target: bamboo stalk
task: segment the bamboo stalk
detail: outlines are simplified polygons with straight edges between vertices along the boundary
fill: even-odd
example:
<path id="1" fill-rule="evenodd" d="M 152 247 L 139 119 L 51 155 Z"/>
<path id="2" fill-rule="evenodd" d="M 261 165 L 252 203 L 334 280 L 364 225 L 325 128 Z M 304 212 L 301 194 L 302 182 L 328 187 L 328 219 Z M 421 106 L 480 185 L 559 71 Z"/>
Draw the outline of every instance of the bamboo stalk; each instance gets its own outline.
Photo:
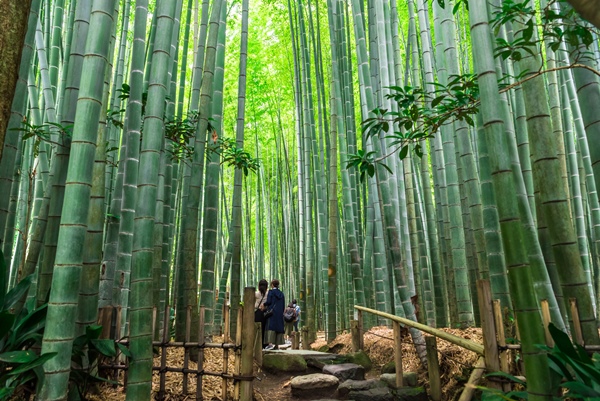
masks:
<path id="1" fill-rule="evenodd" d="M 204 349 L 200 348 L 198 353 L 197 370 L 197 376 L 196 399 L 197 401 L 203 399 L 203 394 L 202 390 L 203 384 L 202 374 L 204 367 Z M 204 333 L 205 311 L 205 307 L 200 307 L 199 315 L 198 328 L 198 345 L 204 341 Z"/>
<path id="2" fill-rule="evenodd" d="M 224 330 L 223 341 L 226 342 L 229 340 L 230 334 L 230 323 L 229 319 L 230 311 L 230 307 L 225 302 L 223 314 L 224 318 Z M 228 373 L 228 358 L 229 354 L 228 349 L 223 349 L 223 360 L 222 369 L 223 373 Z M 227 379 L 223 376 L 222 385 L 222 400 L 225 401 L 228 399 L 227 394 Z"/>
<path id="3" fill-rule="evenodd" d="M 169 318 L 170 306 L 166 304 L 165 308 L 163 326 L 163 331 L 161 349 L 161 357 L 159 379 L 159 385 L 158 400 L 164 400 L 165 396 L 166 382 L 166 366 L 167 356 L 166 352 L 167 348 L 167 344 L 169 337 Z"/>
<path id="4" fill-rule="evenodd" d="M 246 287 L 244 290 L 244 306 L 243 311 L 242 324 L 238 324 L 238 327 L 242 327 L 241 338 L 242 336 L 241 345 L 242 343 L 240 376 L 245 377 L 250 377 L 253 373 L 253 353 L 252 340 L 254 337 L 254 331 L 252 328 L 252 323 L 254 319 L 254 299 L 255 289 L 251 287 Z M 252 401 L 253 397 L 253 385 L 251 380 L 243 380 L 240 385 L 240 401 Z"/>
<path id="5" fill-rule="evenodd" d="M 411 320 L 375 310 L 356 305 L 355 304 L 354 308 L 380 316 L 403 324 L 417 329 L 440 338 L 454 344 L 481 355 L 484 353 L 484 347 L 481 345 L 474 342 L 428 326 Z"/>
<path id="6" fill-rule="evenodd" d="M 191 326 L 191 322 L 192 306 L 188 305 L 186 309 L 186 318 L 185 339 L 185 343 L 190 342 Z M 186 347 L 184 350 L 184 354 L 183 369 L 187 369 L 189 365 L 190 349 Z M 183 377 L 183 394 L 186 395 L 188 394 L 188 374 L 184 372 Z"/>

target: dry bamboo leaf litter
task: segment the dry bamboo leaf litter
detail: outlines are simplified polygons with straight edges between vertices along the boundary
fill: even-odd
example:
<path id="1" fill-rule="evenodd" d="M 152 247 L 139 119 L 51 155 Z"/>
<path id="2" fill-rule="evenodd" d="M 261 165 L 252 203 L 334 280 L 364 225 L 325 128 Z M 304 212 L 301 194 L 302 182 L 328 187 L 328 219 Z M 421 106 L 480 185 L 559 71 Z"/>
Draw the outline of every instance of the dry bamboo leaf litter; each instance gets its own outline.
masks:
<path id="1" fill-rule="evenodd" d="M 438 352 L 442 385 L 443 400 L 455 400 L 462 390 L 471 370 L 477 359 L 477 354 L 438 338 Z M 364 336 L 365 351 L 370 357 L 377 373 L 382 366 L 393 360 L 393 329 L 383 326 L 371 328 Z M 258 401 L 283 401 L 292 399 L 289 387 L 290 377 L 281 377 L 267 374 L 258 369 L 254 372 L 262 380 L 255 380 L 254 399 Z M 172 401 L 195 400 L 196 378 L 194 374 L 189 375 L 188 395 L 182 394 L 183 374 L 170 372 L 166 375 L 166 400 Z M 427 373 L 421 367 L 409 334 L 403 331 L 403 370 L 418 372 L 420 383 L 427 386 Z M 351 333 L 342 333 L 329 343 L 324 340 L 324 333 L 318 333 L 317 341 L 310 345 L 315 351 L 326 344 L 332 352 L 343 354 L 351 352 Z M 222 400 L 221 389 L 222 378 L 204 375 L 203 380 L 203 394 L 205 400 Z M 125 401 L 125 393 L 122 387 L 115 388 L 105 384 L 98 395 L 89 395 L 89 401 Z M 205 349 L 204 371 L 221 372 L 223 361 L 223 351 L 219 349 Z M 477 328 L 462 329 L 441 329 L 447 332 L 482 344 L 481 330 Z M 182 348 L 168 348 L 167 353 L 167 367 L 183 367 L 184 352 Z M 153 398 L 159 392 L 159 375 L 156 371 L 153 375 Z M 234 353 L 230 350 L 228 362 L 228 372 L 234 372 Z M 197 369 L 196 363 L 189 361 L 189 369 Z M 228 383 L 228 392 L 231 396 L 234 385 Z M 155 366 L 160 366 L 160 358 L 156 357 L 154 361 Z M 215 337 L 214 342 L 221 341 Z"/>

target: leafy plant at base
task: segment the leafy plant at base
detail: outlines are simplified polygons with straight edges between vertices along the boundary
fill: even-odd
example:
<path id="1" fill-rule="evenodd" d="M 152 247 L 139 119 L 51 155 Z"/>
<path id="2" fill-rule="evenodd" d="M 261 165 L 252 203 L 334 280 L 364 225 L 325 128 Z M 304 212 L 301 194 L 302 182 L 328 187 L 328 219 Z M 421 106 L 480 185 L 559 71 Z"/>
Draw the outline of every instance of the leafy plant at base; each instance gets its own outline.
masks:
<path id="1" fill-rule="evenodd" d="M 17 315 L 13 314 L 15 307 L 27 292 L 31 283 L 31 277 L 27 277 L 11 290 L 7 292 L 5 280 L 6 268 L 2 251 L 0 251 L 0 400 L 5 400 L 15 395 L 21 399 L 28 399 L 42 384 L 44 379 L 43 364 L 57 354 L 55 353 L 40 355 L 30 349 L 35 345 L 40 345 L 45 324 L 47 307 L 45 305 L 35 308 L 35 298 L 25 305 Z"/>
<path id="2" fill-rule="evenodd" d="M 87 400 L 86 396 L 89 391 L 92 384 L 99 383 L 104 383 L 119 384 L 118 382 L 106 379 L 99 375 L 100 364 L 104 358 L 109 358 L 113 359 L 117 358 L 119 351 L 127 357 L 132 356 L 126 346 L 111 339 L 99 339 L 102 332 L 102 326 L 98 325 L 86 326 L 86 332 L 74 340 L 71 360 L 74 366 L 71 371 L 70 377 L 71 387 L 69 393 L 69 401 Z"/>
<path id="3" fill-rule="evenodd" d="M 562 397 L 554 397 L 555 400 L 578 399 L 589 401 L 596 401 L 600 399 L 600 354 L 594 353 L 591 357 L 583 347 L 572 342 L 568 335 L 549 323 L 549 332 L 555 344 L 553 348 L 543 345 L 538 345 L 541 349 L 545 350 L 550 361 L 550 368 L 562 379 L 557 390 L 557 394 L 563 393 Z M 483 390 L 482 400 L 488 401 L 505 400 L 527 400 L 527 393 L 523 391 L 513 391 L 506 393 L 483 387 L 476 387 Z M 495 372 L 486 376 L 502 377 L 525 387 L 525 382 L 511 375 L 501 372 Z"/>

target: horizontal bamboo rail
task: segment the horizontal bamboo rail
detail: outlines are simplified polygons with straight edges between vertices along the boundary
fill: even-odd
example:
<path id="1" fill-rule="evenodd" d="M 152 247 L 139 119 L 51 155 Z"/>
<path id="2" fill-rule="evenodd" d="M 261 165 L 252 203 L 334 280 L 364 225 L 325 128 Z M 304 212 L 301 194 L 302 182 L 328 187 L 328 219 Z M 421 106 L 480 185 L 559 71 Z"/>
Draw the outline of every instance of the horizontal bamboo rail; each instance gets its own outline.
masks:
<path id="1" fill-rule="evenodd" d="M 452 343 L 466 349 L 476 353 L 480 355 L 484 354 L 484 346 L 473 341 L 465 339 L 432 327 L 404 318 L 383 312 L 356 305 L 353 307 L 358 310 L 374 314 L 417 329 Z"/>

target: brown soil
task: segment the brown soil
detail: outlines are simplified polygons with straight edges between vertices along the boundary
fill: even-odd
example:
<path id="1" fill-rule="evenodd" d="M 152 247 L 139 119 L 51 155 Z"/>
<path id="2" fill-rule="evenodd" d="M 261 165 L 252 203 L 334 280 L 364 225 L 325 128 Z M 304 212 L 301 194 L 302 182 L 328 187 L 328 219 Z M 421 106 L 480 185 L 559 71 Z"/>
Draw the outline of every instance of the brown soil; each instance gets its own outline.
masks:
<path id="1" fill-rule="evenodd" d="M 438 348 L 444 400 L 452 400 L 458 397 L 477 359 L 475 354 L 438 338 Z M 293 376 L 267 373 L 256 367 L 254 385 L 254 398 L 258 401 L 296 401 L 300 399 L 291 396 L 290 381 Z M 367 377 L 375 377 L 379 375 L 382 366 L 393 360 L 393 330 L 386 327 L 374 327 L 364 335 L 365 351 L 373 361 L 373 369 Z M 166 383 L 167 401 L 195 400 L 196 380 L 193 374 L 189 376 L 188 395 L 182 395 L 183 375 L 178 373 L 168 373 Z M 427 372 L 421 368 L 409 335 L 405 332 L 402 339 L 403 361 L 403 370 L 417 372 L 421 385 L 427 386 Z M 351 352 L 351 335 L 347 333 L 342 334 L 328 344 L 324 339 L 323 333 L 319 333 L 316 341 L 310 347 L 316 351 L 327 344 L 330 352 L 343 354 Z M 203 380 L 203 390 L 204 400 L 222 400 L 222 378 L 205 376 Z M 125 394 L 122 387 L 103 386 L 98 394 L 89 396 L 91 401 L 125 401 Z M 223 366 L 223 357 L 222 350 L 208 349 L 205 354 L 205 371 L 220 372 Z M 450 329 L 442 330 L 482 344 L 481 329 L 471 328 L 466 330 Z M 167 366 L 182 367 L 184 358 L 182 349 L 169 349 Z M 159 376 L 156 372 L 153 377 L 153 394 L 159 391 Z M 234 372 L 234 355 L 231 351 L 228 362 L 228 372 Z M 233 386 L 229 383 L 228 392 L 231 398 Z M 160 359 L 155 357 L 154 366 L 160 365 Z M 196 369 L 196 364 L 190 361 L 189 368 Z"/>

